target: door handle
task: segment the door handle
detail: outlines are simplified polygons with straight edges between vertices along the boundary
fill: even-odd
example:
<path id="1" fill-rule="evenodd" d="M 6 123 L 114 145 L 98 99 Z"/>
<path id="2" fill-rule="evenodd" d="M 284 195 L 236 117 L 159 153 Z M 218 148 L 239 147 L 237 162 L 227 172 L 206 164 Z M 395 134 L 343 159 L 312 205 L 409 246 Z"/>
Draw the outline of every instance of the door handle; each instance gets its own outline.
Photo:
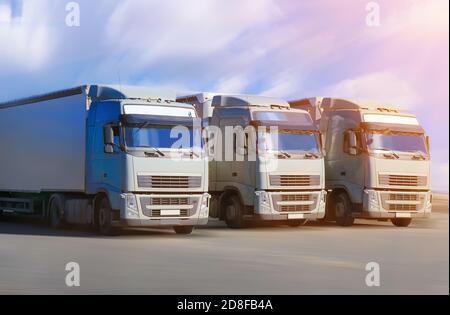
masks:
<path id="1" fill-rule="evenodd" d="M 346 172 L 344 171 L 343 171 L 339 174 L 342 176 L 346 176 Z"/>
<path id="2" fill-rule="evenodd" d="M 103 173 L 103 177 L 106 178 L 107 178 L 107 173 Z"/>
<path id="3" fill-rule="evenodd" d="M 238 176 L 237 172 L 233 172 L 232 175 L 233 177 L 237 177 Z"/>

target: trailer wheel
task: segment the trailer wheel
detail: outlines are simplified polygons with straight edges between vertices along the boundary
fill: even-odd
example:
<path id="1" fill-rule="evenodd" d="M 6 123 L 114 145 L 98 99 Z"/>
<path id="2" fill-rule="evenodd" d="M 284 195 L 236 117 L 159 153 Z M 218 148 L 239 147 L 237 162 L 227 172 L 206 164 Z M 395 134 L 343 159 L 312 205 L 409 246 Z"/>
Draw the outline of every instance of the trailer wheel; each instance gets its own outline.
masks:
<path id="1" fill-rule="evenodd" d="M 228 227 L 233 228 L 241 228 L 245 227 L 245 223 L 243 213 L 244 208 L 238 196 L 232 195 L 226 198 L 224 205 L 225 217 L 226 223 Z"/>
<path id="2" fill-rule="evenodd" d="M 56 229 L 61 229 L 65 227 L 66 227 L 66 225 L 63 217 L 64 215 L 64 198 L 60 195 L 56 195 L 51 198 L 49 210 L 49 216 L 51 226 Z"/>
<path id="3" fill-rule="evenodd" d="M 411 218 L 394 218 L 396 219 L 391 219 L 392 224 L 398 227 L 407 227 L 411 224 L 412 220 Z"/>
<path id="4" fill-rule="evenodd" d="M 108 200 L 106 197 L 102 197 L 99 201 L 99 208 L 98 206 L 97 216 L 98 230 L 100 234 L 108 236 L 112 236 L 117 234 L 117 229 L 113 228 L 111 223 L 112 221 L 112 211 Z"/>
<path id="5" fill-rule="evenodd" d="M 174 226 L 173 228 L 177 235 L 178 234 L 187 235 L 192 233 L 194 228 L 194 226 Z"/>
<path id="6" fill-rule="evenodd" d="M 333 205 L 335 218 L 336 219 L 336 223 L 341 226 L 349 226 L 353 225 L 354 221 L 354 217 L 352 215 L 352 205 L 346 193 L 341 192 L 336 195 L 334 199 Z"/>
<path id="7" fill-rule="evenodd" d="M 298 227 L 302 226 L 306 224 L 308 220 L 306 219 L 301 219 L 297 220 L 289 220 L 285 223 L 289 226 L 292 227 Z"/>

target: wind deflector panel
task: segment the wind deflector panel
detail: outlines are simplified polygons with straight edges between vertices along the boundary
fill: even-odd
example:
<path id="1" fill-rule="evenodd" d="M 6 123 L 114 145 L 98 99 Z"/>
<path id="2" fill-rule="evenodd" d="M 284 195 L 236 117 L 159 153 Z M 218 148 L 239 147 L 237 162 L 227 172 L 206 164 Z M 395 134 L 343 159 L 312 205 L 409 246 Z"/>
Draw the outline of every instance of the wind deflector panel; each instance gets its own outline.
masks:
<path id="1" fill-rule="evenodd" d="M 419 125 L 394 124 L 381 123 L 363 122 L 360 125 L 362 129 L 369 131 L 377 131 L 382 132 L 386 131 L 412 133 L 421 134 L 425 134 L 425 130 Z"/>
<path id="2" fill-rule="evenodd" d="M 192 127 L 194 123 L 194 118 L 184 117 L 172 117 L 152 115 L 129 115 L 123 114 L 120 119 L 122 123 L 128 126 L 139 126 L 145 123 L 149 126 L 179 126 L 177 125 Z"/>

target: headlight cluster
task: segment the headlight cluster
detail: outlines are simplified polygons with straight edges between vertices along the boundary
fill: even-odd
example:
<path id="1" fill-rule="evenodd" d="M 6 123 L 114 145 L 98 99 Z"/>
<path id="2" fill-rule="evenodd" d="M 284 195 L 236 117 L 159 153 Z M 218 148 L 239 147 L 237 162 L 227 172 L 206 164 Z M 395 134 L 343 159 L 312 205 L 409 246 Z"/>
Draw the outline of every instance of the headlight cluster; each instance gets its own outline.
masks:
<path id="1" fill-rule="evenodd" d="M 137 218 L 139 217 L 139 213 L 138 208 L 136 196 L 133 194 L 122 194 L 122 198 L 126 199 L 125 200 L 126 217 L 129 218 Z"/>
<path id="2" fill-rule="evenodd" d="M 379 211 L 380 209 L 379 201 L 377 192 L 372 190 L 365 190 L 366 195 L 367 193 L 368 203 L 368 210 L 371 211 Z"/>
<path id="3" fill-rule="evenodd" d="M 256 195 L 258 196 L 259 200 L 259 204 L 262 205 L 269 206 L 270 204 L 269 194 L 265 191 L 256 191 Z"/>
<path id="4" fill-rule="evenodd" d="M 209 205 L 210 195 L 206 193 L 204 193 L 201 199 L 200 212 L 199 216 L 203 218 L 208 217 L 209 217 Z"/>

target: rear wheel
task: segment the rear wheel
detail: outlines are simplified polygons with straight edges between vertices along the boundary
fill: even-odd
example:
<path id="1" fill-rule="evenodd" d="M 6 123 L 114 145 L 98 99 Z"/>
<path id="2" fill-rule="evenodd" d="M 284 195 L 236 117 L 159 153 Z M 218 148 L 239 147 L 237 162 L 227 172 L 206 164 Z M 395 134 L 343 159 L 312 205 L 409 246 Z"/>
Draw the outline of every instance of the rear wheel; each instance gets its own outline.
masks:
<path id="1" fill-rule="evenodd" d="M 57 229 L 61 229 L 65 227 L 64 216 L 64 206 L 65 202 L 63 197 L 59 195 L 55 195 L 51 200 L 50 208 L 49 212 L 50 218 L 50 223 L 53 228 Z"/>
<path id="2" fill-rule="evenodd" d="M 244 215 L 243 210 L 244 208 L 238 196 L 233 195 L 228 197 L 225 201 L 224 206 L 225 216 L 225 220 L 228 227 L 233 228 L 242 228 L 245 226 Z"/>
<path id="3" fill-rule="evenodd" d="M 301 219 L 299 220 L 291 220 L 287 221 L 287 225 L 291 227 L 297 227 L 305 225 L 307 221 L 307 219 Z"/>
<path id="4" fill-rule="evenodd" d="M 102 235 L 111 236 L 116 234 L 117 233 L 117 229 L 113 228 L 112 225 L 112 212 L 108 199 L 105 197 L 101 197 L 103 198 L 99 201 L 99 205 L 97 213 L 97 218 L 98 230 Z"/>
<path id="5" fill-rule="evenodd" d="M 411 218 L 394 218 L 396 219 L 391 219 L 391 221 L 395 226 L 400 227 L 407 227 L 411 224 L 412 220 Z"/>
<path id="6" fill-rule="evenodd" d="M 349 226 L 353 225 L 354 221 L 354 219 L 352 215 L 352 207 L 351 202 L 348 197 L 346 193 L 339 193 L 335 196 L 333 205 L 334 207 L 334 213 L 335 219 L 337 224 L 341 226 Z"/>
<path id="7" fill-rule="evenodd" d="M 194 228 L 193 226 L 174 226 L 173 228 L 177 235 L 178 234 L 187 235 L 192 233 Z"/>

